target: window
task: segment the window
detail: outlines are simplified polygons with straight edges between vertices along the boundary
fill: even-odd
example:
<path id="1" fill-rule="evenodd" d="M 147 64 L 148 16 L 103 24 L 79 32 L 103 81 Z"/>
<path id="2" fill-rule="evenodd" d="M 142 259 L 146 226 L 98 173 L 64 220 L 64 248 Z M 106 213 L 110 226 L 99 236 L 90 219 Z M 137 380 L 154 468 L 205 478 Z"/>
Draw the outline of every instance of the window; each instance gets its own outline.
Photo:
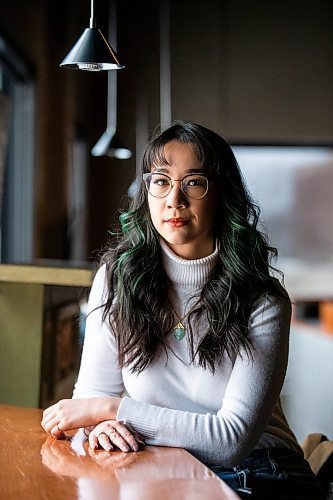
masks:
<path id="1" fill-rule="evenodd" d="M 10 47 L 0 34 L 0 175 L 0 200 L 1 204 L 0 249 L 0 262 L 28 262 L 32 260 L 33 254 L 33 216 L 34 194 L 34 153 L 34 87 L 31 73 L 24 62 Z"/>
<path id="2" fill-rule="evenodd" d="M 279 257 L 277 265 L 285 274 L 287 287 L 297 295 L 316 297 L 332 296 L 333 290 L 333 195 L 333 147 L 312 146 L 232 146 L 249 190 L 262 209 L 261 221 L 268 234 L 271 244 L 279 249 Z"/>

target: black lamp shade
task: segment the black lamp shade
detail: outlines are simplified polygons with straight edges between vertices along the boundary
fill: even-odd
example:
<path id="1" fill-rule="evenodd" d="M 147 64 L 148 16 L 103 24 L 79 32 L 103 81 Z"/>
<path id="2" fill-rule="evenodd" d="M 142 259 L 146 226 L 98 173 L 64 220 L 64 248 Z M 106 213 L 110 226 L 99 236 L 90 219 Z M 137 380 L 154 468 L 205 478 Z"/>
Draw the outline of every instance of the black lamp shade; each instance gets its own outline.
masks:
<path id="1" fill-rule="evenodd" d="M 67 55 L 60 64 L 61 67 L 72 69 L 77 69 L 93 71 L 121 69 L 125 67 L 119 63 L 115 52 L 104 37 L 101 31 L 97 28 L 86 28 L 82 35 Z"/>

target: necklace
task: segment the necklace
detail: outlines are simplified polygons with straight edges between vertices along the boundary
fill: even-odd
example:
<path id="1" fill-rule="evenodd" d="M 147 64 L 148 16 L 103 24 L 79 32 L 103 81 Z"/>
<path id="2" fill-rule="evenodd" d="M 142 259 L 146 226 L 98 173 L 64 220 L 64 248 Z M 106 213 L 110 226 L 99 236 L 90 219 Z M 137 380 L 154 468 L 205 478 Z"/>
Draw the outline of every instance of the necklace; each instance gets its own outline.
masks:
<path id="1" fill-rule="evenodd" d="M 180 341 L 184 338 L 186 331 L 184 326 L 182 322 L 178 322 L 174 329 L 174 335 L 177 340 Z"/>
<path id="2" fill-rule="evenodd" d="M 174 308 L 170 305 L 171 309 L 173 313 L 177 318 L 178 319 L 178 323 L 176 325 L 173 329 L 173 333 L 176 340 L 180 341 L 185 337 L 186 331 L 184 324 L 185 321 L 189 315 L 196 307 L 199 303 L 200 301 L 200 297 L 195 303 L 182 318 L 178 315 Z"/>
<path id="3" fill-rule="evenodd" d="M 191 310 L 183 316 L 183 318 L 180 317 L 172 307 L 173 314 L 174 313 L 178 320 L 178 322 L 174 328 L 173 331 L 174 336 L 176 340 L 180 341 L 185 337 L 186 331 L 184 324 L 184 322 L 188 316 L 191 311 Z"/>

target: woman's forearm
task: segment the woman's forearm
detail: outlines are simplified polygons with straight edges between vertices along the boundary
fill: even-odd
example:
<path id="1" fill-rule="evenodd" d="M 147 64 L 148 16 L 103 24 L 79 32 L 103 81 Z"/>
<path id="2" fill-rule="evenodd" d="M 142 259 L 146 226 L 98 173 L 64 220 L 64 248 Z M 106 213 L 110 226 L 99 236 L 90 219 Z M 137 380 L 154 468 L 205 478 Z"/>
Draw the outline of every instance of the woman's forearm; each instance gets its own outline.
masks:
<path id="1" fill-rule="evenodd" d="M 41 424 L 45 431 L 57 438 L 61 437 L 62 433 L 69 430 L 96 425 L 102 421 L 116 418 L 117 413 L 121 400 L 119 397 L 108 396 L 104 397 L 97 397 L 77 399 L 66 399 L 62 400 L 48 408 L 43 413 L 43 419 Z"/>

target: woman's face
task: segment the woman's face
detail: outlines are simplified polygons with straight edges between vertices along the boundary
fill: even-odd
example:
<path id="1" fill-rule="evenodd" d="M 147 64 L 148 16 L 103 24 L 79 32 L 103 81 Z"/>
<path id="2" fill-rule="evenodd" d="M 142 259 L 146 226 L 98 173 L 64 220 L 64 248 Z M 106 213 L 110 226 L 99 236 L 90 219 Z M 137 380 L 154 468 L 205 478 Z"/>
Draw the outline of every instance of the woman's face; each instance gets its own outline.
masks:
<path id="1" fill-rule="evenodd" d="M 175 182 L 169 194 L 163 198 L 156 198 L 148 193 L 148 201 L 151 219 L 156 230 L 177 256 L 187 259 L 197 259 L 212 254 L 214 247 L 214 231 L 218 202 L 216 187 L 210 181 L 208 191 L 202 199 L 193 199 L 185 195 L 180 188 L 181 182 Z M 192 145 L 179 142 L 174 140 L 164 146 L 164 153 L 167 163 L 160 166 L 156 165 L 152 167 L 151 172 L 158 172 L 166 174 L 173 180 L 179 180 L 190 173 L 205 173 L 205 168 L 201 164 L 196 155 Z"/>

